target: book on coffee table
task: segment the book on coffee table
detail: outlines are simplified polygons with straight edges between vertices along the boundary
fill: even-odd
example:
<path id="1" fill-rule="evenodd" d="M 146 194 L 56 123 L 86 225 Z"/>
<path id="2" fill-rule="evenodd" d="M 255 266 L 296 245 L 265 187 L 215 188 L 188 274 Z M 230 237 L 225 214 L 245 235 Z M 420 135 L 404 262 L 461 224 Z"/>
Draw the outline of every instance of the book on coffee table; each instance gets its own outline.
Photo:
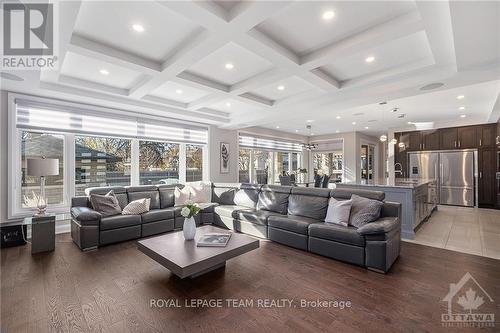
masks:
<path id="1" fill-rule="evenodd" d="M 225 247 L 231 237 L 231 233 L 208 233 L 201 236 L 198 241 L 197 244 L 198 247 Z"/>

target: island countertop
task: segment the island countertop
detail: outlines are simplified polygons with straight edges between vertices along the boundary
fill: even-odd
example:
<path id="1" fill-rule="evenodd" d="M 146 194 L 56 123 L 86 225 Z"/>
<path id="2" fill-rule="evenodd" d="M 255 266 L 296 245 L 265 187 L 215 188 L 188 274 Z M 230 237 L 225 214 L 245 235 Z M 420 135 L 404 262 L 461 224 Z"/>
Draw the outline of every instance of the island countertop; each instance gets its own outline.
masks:
<path id="1" fill-rule="evenodd" d="M 359 182 L 361 181 L 355 182 L 350 182 L 340 183 L 340 185 L 352 186 L 381 187 L 387 187 L 406 188 L 413 189 L 432 182 L 437 181 L 434 179 L 412 178 L 397 178 L 393 179 L 385 178 L 381 178 L 377 179 L 374 179 L 371 184 L 365 183 Z"/>

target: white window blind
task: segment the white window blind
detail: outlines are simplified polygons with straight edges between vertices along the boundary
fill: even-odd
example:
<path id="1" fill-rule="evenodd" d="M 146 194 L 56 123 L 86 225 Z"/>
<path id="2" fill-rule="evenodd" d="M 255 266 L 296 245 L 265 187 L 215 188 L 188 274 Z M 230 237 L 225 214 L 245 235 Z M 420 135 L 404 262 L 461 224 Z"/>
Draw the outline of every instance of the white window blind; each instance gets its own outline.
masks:
<path id="1" fill-rule="evenodd" d="M 249 148 L 269 150 L 279 151 L 300 152 L 302 151 L 302 145 L 296 142 L 276 140 L 275 139 L 265 138 L 255 136 L 243 135 L 239 135 L 239 143 L 240 147 Z"/>
<path id="2" fill-rule="evenodd" d="M 23 99 L 16 99 L 16 124 L 17 128 L 47 131 L 75 133 L 93 135 L 115 136 L 127 138 L 135 138 L 199 144 L 206 144 L 208 140 L 208 129 L 204 127 L 171 122 L 163 122 L 129 116 L 124 116 L 76 108 L 67 108 L 63 106 L 41 103 Z"/>

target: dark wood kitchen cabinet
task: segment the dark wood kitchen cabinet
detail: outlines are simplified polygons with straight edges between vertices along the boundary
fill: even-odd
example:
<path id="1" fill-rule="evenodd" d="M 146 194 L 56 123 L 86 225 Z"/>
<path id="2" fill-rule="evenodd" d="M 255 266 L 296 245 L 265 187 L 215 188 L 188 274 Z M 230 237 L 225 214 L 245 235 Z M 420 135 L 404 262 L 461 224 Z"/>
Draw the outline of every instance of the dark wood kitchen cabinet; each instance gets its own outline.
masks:
<path id="1" fill-rule="evenodd" d="M 480 148 L 484 148 L 495 147 L 496 145 L 496 124 L 492 123 L 494 124 L 489 124 L 481 125 L 477 127 L 477 146 Z"/>
<path id="2" fill-rule="evenodd" d="M 476 136 L 477 131 L 477 127 L 475 126 L 467 126 L 463 127 L 459 127 L 457 130 L 457 148 L 461 149 L 476 148 L 477 148 L 477 134 Z"/>
<path id="3" fill-rule="evenodd" d="M 418 151 L 422 149 L 422 133 L 419 131 L 415 131 L 411 132 L 406 132 L 405 135 L 407 135 L 408 139 L 407 138 L 408 144 L 406 148 L 407 151 Z"/>
<path id="4" fill-rule="evenodd" d="M 407 178 L 407 146 L 409 138 L 406 133 L 395 133 L 395 139 L 399 142 L 397 143 L 403 142 L 404 146 L 400 148 L 399 144 L 395 145 L 394 152 L 395 174 L 395 178 Z"/>
<path id="5" fill-rule="evenodd" d="M 457 128 L 445 128 L 439 130 L 440 142 L 440 149 L 454 149 L 458 148 L 457 140 L 458 138 L 458 132 Z"/>
<path id="6" fill-rule="evenodd" d="M 439 138 L 439 130 L 428 130 L 430 131 L 426 131 L 422 132 L 422 150 L 436 150 L 440 149 Z"/>
<path id="7" fill-rule="evenodd" d="M 478 203 L 479 207 L 494 207 L 496 203 L 496 156 L 496 148 L 483 148 L 478 150 Z"/>

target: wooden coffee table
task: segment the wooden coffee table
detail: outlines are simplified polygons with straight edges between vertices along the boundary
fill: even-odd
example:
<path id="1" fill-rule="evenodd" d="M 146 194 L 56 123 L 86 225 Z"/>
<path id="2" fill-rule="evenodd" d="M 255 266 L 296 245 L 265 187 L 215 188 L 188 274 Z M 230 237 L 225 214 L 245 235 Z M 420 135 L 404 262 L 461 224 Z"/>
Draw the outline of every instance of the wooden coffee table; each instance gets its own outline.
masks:
<path id="1" fill-rule="evenodd" d="M 138 249 L 168 269 L 180 278 L 184 278 L 189 277 L 193 278 L 224 266 L 227 260 L 235 257 L 255 249 L 259 248 L 259 240 L 246 235 L 207 225 L 197 228 L 195 240 L 187 241 L 184 239 L 182 231 L 179 231 L 161 235 L 138 241 Z M 200 236 L 207 233 L 233 233 L 226 247 L 197 247 L 196 242 Z"/>

